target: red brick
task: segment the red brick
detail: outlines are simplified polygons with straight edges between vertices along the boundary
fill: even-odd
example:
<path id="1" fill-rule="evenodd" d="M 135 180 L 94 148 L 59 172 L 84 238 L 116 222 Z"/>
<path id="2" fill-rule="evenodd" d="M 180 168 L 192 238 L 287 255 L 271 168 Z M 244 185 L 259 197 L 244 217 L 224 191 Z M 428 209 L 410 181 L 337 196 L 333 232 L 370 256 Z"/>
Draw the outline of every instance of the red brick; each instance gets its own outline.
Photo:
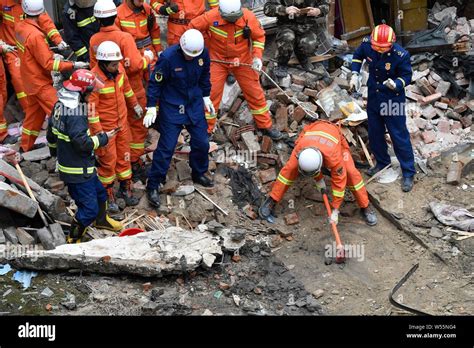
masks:
<path id="1" fill-rule="evenodd" d="M 298 106 L 297 106 L 294 111 L 292 116 L 294 120 L 298 122 L 299 123 L 303 120 L 306 114 L 302 107 Z"/>
<path id="2" fill-rule="evenodd" d="M 460 129 L 462 129 L 463 128 L 462 123 L 458 121 L 454 121 L 451 127 L 451 130 Z"/>
<path id="3" fill-rule="evenodd" d="M 280 92 L 276 95 L 276 99 L 280 102 L 286 105 L 291 103 L 291 100 L 285 94 Z M 287 94 L 291 97 L 293 96 L 293 92 L 291 91 L 287 91 L 286 94 Z"/>
<path id="4" fill-rule="evenodd" d="M 464 113 L 468 108 L 466 104 L 458 104 L 458 105 L 454 107 L 454 111 L 458 113 Z"/>
<path id="5" fill-rule="evenodd" d="M 271 138 L 267 136 L 263 136 L 261 147 L 261 151 L 264 153 L 270 153 L 272 148 L 273 142 Z"/>
<path id="6" fill-rule="evenodd" d="M 439 132 L 445 133 L 449 133 L 450 129 L 450 124 L 448 120 L 440 119 L 437 125 L 437 127 Z"/>
<path id="7" fill-rule="evenodd" d="M 285 216 L 285 221 L 287 225 L 294 225 L 299 223 L 299 218 L 297 214 L 295 213 L 290 214 Z"/>
<path id="8" fill-rule="evenodd" d="M 237 98 L 233 104 L 230 110 L 229 111 L 229 115 L 231 116 L 235 114 L 238 110 L 243 102 L 242 99 L 238 98 Z"/>
<path id="9" fill-rule="evenodd" d="M 461 118 L 461 120 L 460 120 L 463 126 L 463 128 L 467 128 L 471 126 L 473 122 L 472 121 L 472 115 L 468 116 L 466 116 Z"/>
<path id="10" fill-rule="evenodd" d="M 250 205 L 245 205 L 247 206 L 243 207 L 243 210 L 247 217 L 248 217 L 253 220 L 257 219 L 257 215 L 253 209 Z"/>
<path id="11" fill-rule="evenodd" d="M 429 96 L 427 96 L 421 99 L 420 103 L 422 104 L 420 105 L 426 105 L 434 102 L 439 100 L 442 96 L 441 93 L 437 93 Z"/>
<path id="12" fill-rule="evenodd" d="M 406 97 L 412 100 L 417 101 L 421 100 L 423 97 L 422 95 L 415 93 L 411 91 L 407 91 L 406 93 Z"/>
<path id="13" fill-rule="evenodd" d="M 302 92 L 306 95 L 313 98 L 317 98 L 318 91 L 311 89 L 307 88 Z"/>
<path id="14" fill-rule="evenodd" d="M 263 184 L 276 180 L 276 173 L 275 168 L 270 168 L 266 170 L 260 170 L 258 173 L 260 179 Z"/>
<path id="15" fill-rule="evenodd" d="M 423 141 L 427 144 L 432 143 L 436 140 L 436 133 L 433 131 L 424 131 L 426 132 L 422 132 L 422 137 Z"/>
<path id="16" fill-rule="evenodd" d="M 422 118 L 418 117 L 414 119 L 415 125 L 420 129 L 425 129 L 427 125 L 428 121 Z"/>
<path id="17" fill-rule="evenodd" d="M 444 103 L 450 105 L 450 98 L 442 97 L 440 100 L 441 103 Z"/>
<path id="18" fill-rule="evenodd" d="M 268 99 L 272 100 L 276 98 L 277 94 L 281 91 L 277 88 L 272 88 L 274 89 L 270 89 L 266 91 L 267 99 Z"/>
<path id="19" fill-rule="evenodd" d="M 276 165 L 278 161 L 279 157 L 277 154 L 267 154 L 259 153 L 257 156 L 257 163 L 262 163 L 272 165 Z"/>
<path id="20" fill-rule="evenodd" d="M 292 75 L 292 83 L 298 85 L 304 86 L 306 81 L 305 77 L 298 75 Z"/>
<path id="21" fill-rule="evenodd" d="M 288 128 L 288 110 L 286 106 L 280 106 L 277 110 L 275 115 L 276 125 L 275 125 L 278 130 L 282 131 L 286 131 Z"/>

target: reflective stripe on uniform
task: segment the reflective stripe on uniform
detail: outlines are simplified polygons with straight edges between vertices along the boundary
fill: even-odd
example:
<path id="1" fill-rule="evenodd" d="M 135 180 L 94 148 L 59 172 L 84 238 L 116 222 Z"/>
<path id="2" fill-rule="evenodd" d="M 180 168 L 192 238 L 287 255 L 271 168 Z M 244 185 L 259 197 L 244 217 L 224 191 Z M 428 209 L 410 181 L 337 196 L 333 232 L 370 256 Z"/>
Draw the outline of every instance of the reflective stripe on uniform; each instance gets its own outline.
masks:
<path id="1" fill-rule="evenodd" d="M 94 144 L 94 150 L 96 150 L 99 146 L 100 145 L 99 140 L 97 136 L 92 136 L 91 138 Z"/>
<path id="2" fill-rule="evenodd" d="M 217 0 L 208 0 L 208 3 L 210 7 L 214 7 L 217 6 L 219 1 Z"/>
<path id="3" fill-rule="evenodd" d="M 361 189 L 361 188 L 365 186 L 363 181 L 362 179 L 359 183 L 354 186 L 348 186 L 351 191 L 357 191 Z"/>
<path id="4" fill-rule="evenodd" d="M 148 66 L 148 62 L 146 58 L 143 58 L 143 70 L 147 69 Z"/>
<path id="5" fill-rule="evenodd" d="M 29 130 L 25 128 L 23 128 L 22 133 L 23 133 L 30 136 L 32 135 L 37 136 L 39 136 L 40 131 Z"/>
<path id="6" fill-rule="evenodd" d="M 8 21 L 15 22 L 15 20 L 14 16 L 12 16 L 4 12 L 3 14 L 3 18 Z"/>
<path id="7" fill-rule="evenodd" d="M 60 139 L 66 142 L 70 142 L 70 140 L 69 136 L 58 131 L 57 128 L 53 127 L 52 130 L 53 134 L 55 135 Z"/>
<path id="8" fill-rule="evenodd" d="M 209 28 L 211 32 L 213 32 L 218 35 L 223 37 L 227 38 L 228 33 L 224 31 L 215 27 L 212 26 Z"/>
<path id="9" fill-rule="evenodd" d="M 132 174 L 132 170 L 130 169 L 128 170 L 127 170 L 123 172 L 117 173 L 117 176 L 122 179 L 128 179 Z"/>
<path id="10" fill-rule="evenodd" d="M 290 186 L 295 182 L 292 180 L 290 180 L 286 178 L 280 173 L 277 178 L 277 180 L 284 184 L 285 185 Z"/>
<path id="11" fill-rule="evenodd" d="M 135 22 L 131 21 L 126 21 L 120 20 L 120 23 L 122 27 L 132 28 L 136 28 L 136 26 Z"/>
<path id="12" fill-rule="evenodd" d="M 79 22 L 77 22 L 77 27 L 84 27 L 96 21 L 96 19 L 93 15 L 92 17 L 87 18 Z"/>
<path id="13" fill-rule="evenodd" d="M 264 49 L 265 45 L 264 43 L 256 41 L 254 41 L 252 42 L 253 46 L 254 47 L 255 47 L 259 48 Z"/>
<path id="14" fill-rule="evenodd" d="M 156 2 L 154 4 L 153 2 L 152 8 L 156 10 L 157 8 L 160 4 L 161 3 Z"/>
<path id="15" fill-rule="evenodd" d="M 168 8 L 167 6 L 166 11 L 169 15 L 174 14 L 174 12 L 169 6 Z"/>
<path id="16" fill-rule="evenodd" d="M 213 114 L 206 112 L 205 115 L 206 120 L 210 120 L 215 119 L 217 118 L 217 114 Z"/>
<path id="17" fill-rule="evenodd" d="M 362 60 L 357 59 L 353 59 L 352 62 L 355 63 L 362 63 Z"/>
<path id="18" fill-rule="evenodd" d="M 7 129 L 7 124 L 5 123 L 0 123 L 0 130 L 4 130 Z"/>
<path id="19" fill-rule="evenodd" d="M 78 57 L 83 55 L 87 53 L 88 51 L 86 47 L 82 47 L 82 48 L 76 51 L 75 52 L 76 56 L 78 56 Z"/>
<path id="20" fill-rule="evenodd" d="M 110 177 L 106 177 L 98 176 L 98 177 L 101 182 L 101 183 L 105 184 L 109 184 L 111 183 L 115 180 L 116 176 L 114 175 Z"/>
<path id="21" fill-rule="evenodd" d="M 99 93 L 102 94 L 106 94 L 115 93 L 115 87 L 110 87 L 106 88 L 103 88 L 99 90 Z"/>
<path id="22" fill-rule="evenodd" d="M 16 94 L 17 99 L 21 99 L 27 97 L 27 94 L 24 92 L 20 92 Z"/>
<path id="23" fill-rule="evenodd" d="M 58 72 L 60 68 L 60 62 L 62 62 L 58 59 L 55 59 L 53 65 L 53 71 L 54 71 Z"/>
<path id="24" fill-rule="evenodd" d="M 124 97 L 128 98 L 132 97 L 134 94 L 133 90 L 131 89 L 123 94 L 126 96 Z"/>
<path id="25" fill-rule="evenodd" d="M 398 79 L 402 82 L 404 89 L 406 85 L 406 84 L 403 78 L 399 77 Z"/>
<path id="26" fill-rule="evenodd" d="M 321 131 L 310 131 L 303 134 L 306 136 L 320 136 L 330 140 L 337 144 L 340 142 L 333 136 L 325 132 Z"/>
<path id="27" fill-rule="evenodd" d="M 58 170 L 64 173 L 69 174 L 80 174 L 78 175 L 84 174 L 84 168 L 78 167 L 67 167 L 62 165 L 58 163 Z M 91 174 L 94 173 L 95 167 L 88 167 L 87 170 L 87 174 Z"/>
<path id="28" fill-rule="evenodd" d="M 17 40 L 16 41 L 16 46 L 23 52 L 25 51 L 25 47 Z"/>
<path id="29" fill-rule="evenodd" d="M 154 45 L 158 45 L 161 44 L 161 39 L 157 38 L 156 38 L 152 40 L 152 44 Z"/>
<path id="30" fill-rule="evenodd" d="M 342 191 L 332 190 L 332 193 L 334 197 L 338 197 L 340 198 L 344 197 L 345 191 Z"/>
<path id="31" fill-rule="evenodd" d="M 268 105 L 260 109 L 256 110 L 252 110 L 252 109 L 250 110 L 252 115 L 256 115 L 265 113 L 269 111 L 269 109 Z"/>
<path id="32" fill-rule="evenodd" d="M 58 34 L 59 36 L 59 31 L 56 29 L 52 29 L 49 33 L 48 31 L 47 37 L 50 38 L 54 35 Z"/>
<path id="33" fill-rule="evenodd" d="M 122 73 L 122 76 L 120 78 L 118 83 L 119 87 L 119 88 L 123 86 L 124 82 L 124 76 Z"/>
<path id="34" fill-rule="evenodd" d="M 236 31 L 234 35 L 235 38 L 240 36 L 243 35 L 243 29 Z"/>
<path id="35" fill-rule="evenodd" d="M 57 144 L 48 143 L 48 147 L 53 148 L 57 148 Z"/>
<path id="36" fill-rule="evenodd" d="M 145 143 L 129 143 L 131 149 L 144 149 L 145 147 Z"/>
<path id="37" fill-rule="evenodd" d="M 145 20 L 141 20 L 139 23 L 140 28 L 141 27 L 146 26 L 148 21 L 146 20 L 148 19 L 143 19 Z"/>
<path id="38" fill-rule="evenodd" d="M 97 117 L 89 117 L 88 120 L 89 123 L 96 123 L 100 122 L 100 120 L 99 116 L 95 116 Z"/>

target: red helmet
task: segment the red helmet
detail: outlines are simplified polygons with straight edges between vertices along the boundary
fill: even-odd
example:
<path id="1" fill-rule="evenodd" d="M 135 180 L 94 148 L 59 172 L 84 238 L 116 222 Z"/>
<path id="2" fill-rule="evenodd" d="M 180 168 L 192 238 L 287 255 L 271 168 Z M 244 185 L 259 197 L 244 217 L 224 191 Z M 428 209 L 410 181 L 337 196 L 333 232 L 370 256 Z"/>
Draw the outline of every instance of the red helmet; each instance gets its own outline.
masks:
<path id="1" fill-rule="evenodd" d="M 386 51 L 391 48 L 396 41 L 396 36 L 394 30 L 389 26 L 385 24 L 382 24 L 375 27 L 371 35 L 371 44 L 374 49 L 378 51 L 381 49 L 382 51 Z"/>
<path id="2" fill-rule="evenodd" d="M 74 71 L 69 80 L 65 81 L 63 84 L 66 89 L 73 91 L 84 93 L 89 93 L 93 91 L 97 90 L 103 87 L 105 85 L 98 79 L 97 79 L 95 74 L 88 70 L 84 69 L 81 69 Z"/>

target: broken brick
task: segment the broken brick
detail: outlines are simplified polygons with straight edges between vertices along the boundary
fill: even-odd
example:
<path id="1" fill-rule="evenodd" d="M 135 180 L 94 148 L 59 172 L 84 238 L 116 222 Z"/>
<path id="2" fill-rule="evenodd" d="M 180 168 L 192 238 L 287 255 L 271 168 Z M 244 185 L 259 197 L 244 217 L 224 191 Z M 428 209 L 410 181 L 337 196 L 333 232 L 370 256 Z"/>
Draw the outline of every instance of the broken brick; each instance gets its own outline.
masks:
<path id="1" fill-rule="evenodd" d="M 472 115 L 470 115 L 468 116 L 462 117 L 460 120 L 461 124 L 462 122 L 463 128 L 467 128 L 471 126 L 472 124 Z"/>
<path id="2" fill-rule="evenodd" d="M 276 165 L 279 159 L 279 156 L 276 154 L 269 154 L 259 153 L 257 156 L 257 163 L 262 164 Z"/>
<path id="3" fill-rule="evenodd" d="M 302 76 L 298 75 L 292 75 L 292 80 L 293 84 L 304 86 L 305 84 L 306 79 Z"/>
<path id="4" fill-rule="evenodd" d="M 287 225 L 291 225 L 298 224 L 299 222 L 299 218 L 297 214 L 298 213 L 292 213 L 285 216 L 285 221 Z"/>
<path id="5" fill-rule="evenodd" d="M 427 96 L 421 99 L 420 103 L 422 104 L 420 105 L 425 105 L 438 101 L 442 96 L 442 94 L 440 93 L 436 93 L 429 96 Z"/>
<path id="6" fill-rule="evenodd" d="M 275 125 L 278 130 L 282 131 L 286 131 L 288 126 L 288 110 L 286 106 L 280 106 L 277 110 L 276 114 L 275 115 L 276 125 Z"/>
<path id="7" fill-rule="evenodd" d="M 450 124 L 448 120 L 442 119 L 438 121 L 437 127 L 438 131 L 444 133 L 449 133 L 450 129 Z"/>
<path id="8" fill-rule="evenodd" d="M 451 130 L 462 129 L 463 127 L 462 123 L 459 121 L 453 121 L 453 124 L 451 126 Z"/>
<path id="9" fill-rule="evenodd" d="M 430 130 L 431 131 L 426 131 L 422 132 L 421 136 L 422 136 L 423 141 L 427 144 L 435 142 L 436 138 L 436 134 L 434 131 Z"/>
<path id="10" fill-rule="evenodd" d="M 270 169 L 258 171 L 258 174 L 260 179 L 263 184 L 276 180 L 276 173 L 275 168 L 268 168 Z"/>
<path id="11" fill-rule="evenodd" d="M 264 153 L 270 153 L 273 145 L 273 142 L 271 138 L 267 136 L 263 136 L 261 147 L 261 151 Z"/>
<path id="12" fill-rule="evenodd" d="M 242 208 L 247 217 L 248 217 L 253 220 L 257 219 L 257 215 L 253 209 L 251 205 L 247 204 L 246 206 Z"/>
<path id="13" fill-rule="evenodd" d="M 313 98 L 317 98 L 317 95 L 319 92 L 313 89 L 307 88 L 302 92 L 306 95 Z"/>
<path id="14" fill-rule="evenodd" d="M 411 91 L 407 91 L 406 93 L 406 97 L 409 99 L 416 101 L 418 101 L 422 99 L 423 97 L 422 95 L 415 93 Z"/>
<path id="15" fill-rule="evenodd" d="M 458 105 L 454 107 L 454 111 L 460 114 L 465 112 L 468 108 L 469 107 L 465 104 L 458 104 Z"/>
<path id="16" fill-rule="evenodd" d="M 417 118 L 414 119 L 415 125 L 420 129 L 425 129 L 428 123 L 428 121 L 422 118 L 417 117 Z"/>
<path id="17" fill-rule="evenodd" d="M 228 113 L 230 117 L 231 116 L 234 115 L 239 109 L 240 108 L 243 101 L 241 98 L 237 98 L 230 109 Z"/>
<path id="18" fill-rule="evenodd" d="M 275 99 L 277 95 L 280 91 L 278 88 L 273 88 L 266 91 L 267 99 L 272 100 L 274 100 Z"/>
<path id="19" fill-rule="evenodd" d="M 442 96 L 446 96 L 449 91 L 450 87 L 451 87 L 451 83 L 449 82 L 443 81 L 439 81 L 438 85 L 436 89 L 436 93 L 438 93 L 442 95 Z"/>
<path id="20" fill-rule="evenodd" d="M 297 106 L 294 110 L 293 114 L 292 116 L 295 121 L 299 123 L 303 120 L 306 114 L 306 113 L 302 107 L 301 106 Z"/>
<path id="21" fill-rule="evenodd" d="M 437 102 L 433 105 L 436 107 L 443 110 L 447 110 L 448 108 L 448 104 L 440 102 Z"/>
<path id="22" fill-rule="evenodd" d="M 451 162 L 451 163 L 448 170 L 447 178 L 447 182 L 448 184 L 457 185 L 461 182 L 461 178 L 462 170 L 463 166 L 461 162 L 457 161 L 459 162 Z"/>
<path id="23" fill-rule="evenodd" d="M 422 116 L 427 119 L 429 120 L 435 118 L 437 115 L 437 111 L 432 105 L 428 105 L 425 109 L 424 107 L 422 111 Z"/>

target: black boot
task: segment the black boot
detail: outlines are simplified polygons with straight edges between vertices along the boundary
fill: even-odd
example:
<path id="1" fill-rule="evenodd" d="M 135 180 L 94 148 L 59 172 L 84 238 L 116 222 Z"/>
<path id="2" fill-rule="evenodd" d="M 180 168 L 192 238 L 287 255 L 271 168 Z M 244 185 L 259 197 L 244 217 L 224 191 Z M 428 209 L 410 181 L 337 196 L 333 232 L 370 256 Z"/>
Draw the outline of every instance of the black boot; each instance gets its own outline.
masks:
<path id="1" fill-rule="evenodd" d="M 120 210 L 117 203 L 116 202 L 113 184 L 111 184 L 106 188 L 107 194 L 107 210 L 112 214 L 116 214 L 120 212 Z"/>
<path id="2" fill-rule="evenodd" d="M 193 182 L 198 184 L 204 187 L 213 187 L 214 185 L 214 184 L 209 178 L 204 175 L 200 176 L 197 176 L 193 177 Z"/>
<path id="3" fill-rule="evenodd" d="M 132 181 L 135 182 L 141 181 L 144 182 L 146 181 L 146 172 L 145 167 L 143 162 L 139 159 L 138 161 L 132 163 Z"/>
<path id="4" fill-rule="evenodd" d="M 147 189 L 146 194 L 147 194 L 147 198 L 150 204 L 151 205 L 156 208 L 159 208 L 160 206 L 160 197 L 158 189 Z"/>
<path id="5" fill-rule="evenodd" d="M 71 225 L 69 234 L 67 237 L 67 243 L 71 244 L 75 243 L 79 243 L 81 242 L 81 238 L 86 234 L 87 230 L 87 226 L 84 226 L 75 220 L 74 220 L 72 224 Z"/>
<path id="6" fill-rule="evenodd" d="M 376 165 L 375 166 L 367 170 L 366 173 L 369 176 L 373 176 L 377 173 L 383 169 L 383 167 Z"/>
<path id="7" fill-rule="evenodd" d="M 94 226 L 101 229 L 105 229 L 117 232 L 121 231 L 123 229 L 123 225 L 119 222 L 115 220 L 108 216 L 106 212 L 107 210 L 107 201 L 104 201 L 99 203 L 99 212 L 97 217 L 94 223 Z"/>
<path id="8" fill-rule="evenodd" d="M 263 133 L 268 136 L 273 140 L 281 140 L 283 137 L 283 133 L 282 133 L 278 130 L 272 127 L 267 129 L 262 129 Z"/>
<path id="9" fill-rule="evenodd" d="M 402 188 L 403 192 L 409 192 L 412 190 L 414 183 L 414 178 L 413 176 L 411 177 L 404 177 L 402 181 Z"/>
<path id="10" fill-rule="evenodd" d="M 128 180 L 120 181 L 120 187 L 117 193 L 117 197 L 119 198 L 123 198 L 124 199 L 127 206 L 134 206 L 138 205 L 139 201 L 136 197 L 133 196 L 132 185 L 132 181 L 133 180 L 129 179 Z"/>
<path id="11" fill-rule="evenodd" d="M 7 145 L 9 145 L 17 143 L 19 138 L 11 135 L 7 135 L 7 136 L 2 142 L 2 144 Z"/>
<path id="12" fill-rule="evenodd" d="M 369 207 L 365 207 L 367 208 L 361 208 L 361 211 L 364 217 L 366 222 L 369 226 L 373 226 L 377 224 L 377 216 L 374 210 Z"/>
<path id="13" fill-rule="evenodd" d="M 269 196 L 268 196 L 259 208 L 258 212 L 261 219 L 266 220 L 272 213 L 273 207 L 274 209 L 275 201 Z"/>
<path id="14" fill-rule="evenodd" d="M 283 78 L 287 76 L 288 76 L 288 66 L 283 64 L 279 64 L 275 69 L 274 67 L 274 73 L 275 77 L 279 78 Z"/>

